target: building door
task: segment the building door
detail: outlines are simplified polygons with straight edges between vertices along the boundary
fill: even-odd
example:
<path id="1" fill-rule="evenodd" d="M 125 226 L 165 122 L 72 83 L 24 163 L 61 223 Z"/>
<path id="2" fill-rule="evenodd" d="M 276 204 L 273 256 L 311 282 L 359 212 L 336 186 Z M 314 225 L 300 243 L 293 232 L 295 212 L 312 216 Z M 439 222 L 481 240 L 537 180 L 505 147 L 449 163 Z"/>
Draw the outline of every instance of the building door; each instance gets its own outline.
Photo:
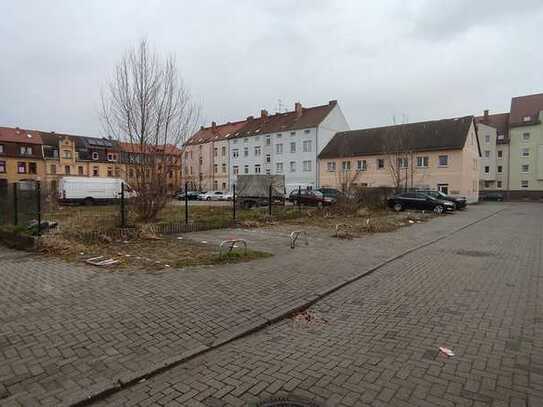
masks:
<path id="1" fill-rule="evenodd" d="M 444 194 L 448 195 L 448 190 L 449 192 L 448 185 L 449 184 L 438 184 L 437 187 L 438 191 L 443 193 Z"/>

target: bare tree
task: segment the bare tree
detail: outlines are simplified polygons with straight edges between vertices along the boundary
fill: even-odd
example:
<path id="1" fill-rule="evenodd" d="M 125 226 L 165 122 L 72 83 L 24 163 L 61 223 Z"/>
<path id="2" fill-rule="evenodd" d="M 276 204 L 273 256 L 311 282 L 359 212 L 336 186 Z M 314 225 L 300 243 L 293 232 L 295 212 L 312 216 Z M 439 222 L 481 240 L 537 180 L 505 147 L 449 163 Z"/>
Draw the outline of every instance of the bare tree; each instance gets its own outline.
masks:
<path id="1" fill-rule="evenodd" d="M 391 178 L 393 186 L 396 191 L 406 190 L 413 187 L 413 153 L 407 124 L 400 124 L 389 128 L 384 136 L 383 143 L 383 150 L 387 164 L 387 169 Z"/>
<path id="2" fill-rule="evenodd" d="M 153 220 L 167 203 L 168 197 L 168 176 L 181 168 L 181 152 L 178 147 L 195 131 L 199 117 L 199 108 L 194 102 L 178 71 L 174 56 L 161 58 L 155 51 L 151 50 L 146 40 L 142 40 L 137 47 L 128 51 L 116 67 L 113 78 L 102 92 L 102 118 L 107 134 L 118 141 L 128 143 L 123 150 L 126 164 L 134 174 L 133 186 L 137 191 L 135 204 L 139 217 L 144 220 Z"/>

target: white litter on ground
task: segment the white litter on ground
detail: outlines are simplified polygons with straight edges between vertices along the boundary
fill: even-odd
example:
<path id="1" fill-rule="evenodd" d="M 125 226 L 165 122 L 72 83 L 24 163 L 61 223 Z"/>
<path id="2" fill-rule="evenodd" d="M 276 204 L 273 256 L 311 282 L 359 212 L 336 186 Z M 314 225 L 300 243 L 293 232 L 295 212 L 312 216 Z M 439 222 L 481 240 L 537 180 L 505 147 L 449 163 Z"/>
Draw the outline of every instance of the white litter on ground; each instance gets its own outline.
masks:
<path id="1" fill-rule="evenodd" d="M 442 353 L 449 357 L 451 357 L 455 356 L 454 352 L 448 348 L 442 346 L 438 348 Z"/>

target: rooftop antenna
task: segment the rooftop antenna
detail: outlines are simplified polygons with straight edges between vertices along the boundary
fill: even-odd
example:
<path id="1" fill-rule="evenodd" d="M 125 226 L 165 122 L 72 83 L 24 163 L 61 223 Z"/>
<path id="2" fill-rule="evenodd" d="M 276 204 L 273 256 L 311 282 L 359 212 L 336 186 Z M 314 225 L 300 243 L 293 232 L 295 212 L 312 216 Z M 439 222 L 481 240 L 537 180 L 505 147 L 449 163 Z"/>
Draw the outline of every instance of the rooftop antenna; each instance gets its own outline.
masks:
<path id="1" fill-rule="evenodd" d="M 284 111 L 284 106 L 281 99 L 279 97 L 278 101 L 277 112 L 280 113 L 284 112 L 285 110 Z"/>

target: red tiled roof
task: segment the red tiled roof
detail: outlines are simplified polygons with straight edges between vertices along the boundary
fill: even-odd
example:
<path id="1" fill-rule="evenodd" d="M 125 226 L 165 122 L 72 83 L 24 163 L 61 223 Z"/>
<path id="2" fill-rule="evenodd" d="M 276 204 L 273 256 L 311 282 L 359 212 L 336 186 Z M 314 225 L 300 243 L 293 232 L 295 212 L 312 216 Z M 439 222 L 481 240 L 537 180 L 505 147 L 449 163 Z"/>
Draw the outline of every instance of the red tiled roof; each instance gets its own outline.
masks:
<path id="1" fill-rule="evenodd" d="M 333 108 L 337 105 L 337 101 L 330 101 L 327 105 L 323 105 L 307 108 L 300 107 L 300 112 L 293 111 L 262 116 L 247 121 L 247 125 L 242 128 L 234 137 L 246 137 L 261 134 L 276 133 L 286 131 L 316 127 L 321 123 Z"/>
<path id="2" fill-rule="evenodd" d="M 477 123 L 481 123 L 487 125 L 496 129 L 498 135 L 503 135 L 502 140 L 497 139 L 497 144 L 501 144 L 508 143 L 509 139 L 509 121 L 510 113 L 500 113 L 498 114 L 490 114 L 486 116 L 480 116 L 476 117 Z"/>
<path id="3" fill-rule="evenodd" d="M 0 141 L 20 143 L 29 144 L 43 144 L 43 142 L 39 131 L 16 128 L 0 127 Z"/>
<path id="4" fill-rule="evenodd" d="M 299 105 L 299 110 L 282 113 L 278 113 L 270 115 L 263 111 L 259 117 L 254 118 L 251 116 L 245 120 L 202 128 L 185 143 L 187 145 L 199 144 L 226 139 L 252 136 L 260 134 L 276 133 L 286 131 L 317 127 L 337 104 L 337 101 L 331 101 L 325 105 L 305 108 Z"/>
<path id="5" fill-rule="evenodd" d="M 536 94 L 517 97 L 512 98 L 510 113 L 510 126 L 528 125 L 538 120 L 538 115 L 540 111 L 543 111 L 543 93 Z M 525 120 L 523 119 L 529 116 L 529 120 Z"/>
<path id="6" fill-rule="evenodd" d="M 214 141 L 218 141 L 230 138 L 233 134 L 237 132 L 245 125 L 247 121 L 243 120 L 244 121 L 230 122 L 220 125 L 213 125 L 209 127 L 204 127 L 187 140 L 186 145 L 192 145 L 205 143 Z"/>

